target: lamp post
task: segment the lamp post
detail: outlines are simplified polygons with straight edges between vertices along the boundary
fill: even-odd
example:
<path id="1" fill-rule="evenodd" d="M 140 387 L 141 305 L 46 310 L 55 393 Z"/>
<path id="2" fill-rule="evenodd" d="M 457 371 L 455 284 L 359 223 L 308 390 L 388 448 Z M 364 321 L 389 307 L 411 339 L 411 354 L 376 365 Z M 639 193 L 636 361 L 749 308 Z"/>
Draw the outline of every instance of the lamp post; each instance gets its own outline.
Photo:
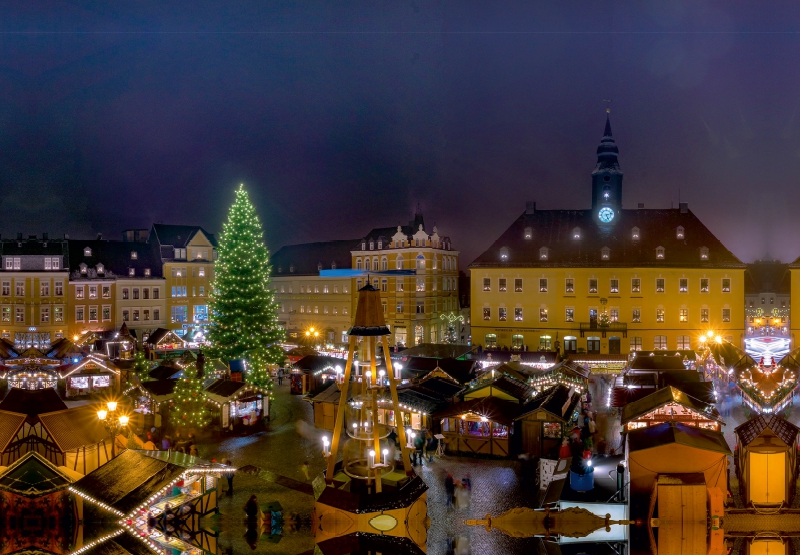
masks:
<path id="1" fill-rule="evenodd" d="M 115 446 L 117 433 L 121 430 L 127 427 L 130 418 L 126 415 L 116 415 L 116 411 L 118 404 L 116 401 L 110 401 L 106 403 L 107 409 L 102 409 L 97 411 L 97 415 L 107 432 L 110 434 L 112 442 L 112 458 L 116 457 L 116 450 Z"/>

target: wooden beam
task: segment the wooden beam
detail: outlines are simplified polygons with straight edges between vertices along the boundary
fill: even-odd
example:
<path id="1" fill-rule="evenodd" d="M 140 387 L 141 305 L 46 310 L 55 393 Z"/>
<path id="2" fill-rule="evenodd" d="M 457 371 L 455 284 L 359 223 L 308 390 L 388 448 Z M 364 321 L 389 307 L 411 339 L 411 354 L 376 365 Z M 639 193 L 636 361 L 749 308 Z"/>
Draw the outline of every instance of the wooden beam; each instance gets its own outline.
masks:
<path id="1" fill-rule="evenodd" d="M 356 340 L 356 336 L 350 336 L 349 341 L 348 354 L 345 367 L 343 382 L 341 385 L 340 400 L 337 410 L 327 467 L 326 478 L 326 483 L 331 484 L 333 481 L 334 469 L 338 451 L 338 447 L 344 425 L 344 420 L 351 374 L 352 365 Z"/>
<path id="2" fill-rule="evenodd" d="M 392 400 L 395 417 L 395 422 L 401 446 L 402 460 L 406 475 L 410 476 L 414 473 L 411 465 L 410 452 L 407 446 L 405 430 L 399 408 L 400 406 L 394 376 L 387 336 L 381 336 L 383 350 L 383 354 L 387 368 L 387 374 L 390 386 L 390 393 Z"/>

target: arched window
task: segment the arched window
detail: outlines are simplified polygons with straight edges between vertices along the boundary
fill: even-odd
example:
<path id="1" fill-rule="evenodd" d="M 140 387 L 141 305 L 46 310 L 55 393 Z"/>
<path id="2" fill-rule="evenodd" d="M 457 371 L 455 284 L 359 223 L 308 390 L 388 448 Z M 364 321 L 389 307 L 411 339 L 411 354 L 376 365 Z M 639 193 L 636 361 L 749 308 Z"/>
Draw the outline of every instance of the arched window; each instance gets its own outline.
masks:
<path id="1" fill-rule="evenodd" d="M 357 270 L 361 270 L 362 268 L 362 262 L 361 258 L 357 258 L 356 261 L 356 268 Z"/>
<path id="2" fill-rule="evenodd" d="M 379 267 L 379 262 L 377 257 L 374 257 L 372 263 L 373 271 L 378 271 Z"/>
<path id="3" fill-rule="evenodd" d="M 420 269 L 424 269 L 425 267 L 425 257 L 421 254 L 419 254 L 416 258 L 416 268 Z"/>
<path id="4" fill-rule="evenodd" d="M 388 271 L 388 261 L 387 257 L 383 256 L 381 260 L 381 270 L 384 271 Z"/>
<path id="5" fill-rule="evenodd" d="M 396 259 L 396 269 L 401 270 L 403 269 L 404 261 L 402 255 L 398 255 Z"/>

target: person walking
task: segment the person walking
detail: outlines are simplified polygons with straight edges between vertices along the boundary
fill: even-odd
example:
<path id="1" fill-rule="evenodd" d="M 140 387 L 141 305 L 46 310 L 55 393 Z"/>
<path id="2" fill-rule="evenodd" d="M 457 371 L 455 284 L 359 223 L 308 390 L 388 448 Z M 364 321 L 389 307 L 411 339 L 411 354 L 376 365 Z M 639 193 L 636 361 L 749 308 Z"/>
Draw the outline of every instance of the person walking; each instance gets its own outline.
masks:
<path id="1" fill-rule="evenodd" d="M 447 506 L 448 509 L 452 509 L 454 500 L 455 490 L 455 485 L 452 473 L 447 472 L 444 483 L 446 496 Z"/>
<path id="2" fill-rule="evenodd" d="M 414 439 L 415 457 L 415 461 L 420 461 L 414 463 L 422 465 L 423 454 L 423 450 L 425 443 L 424 437 L 422 433 L 419 433 Z"/>
<path id="3" fill-rule="evenodd" d="M 283 368 L 279 368 L 277 373 L 278 381 L 278 385 L 282 385 L 282 383 L 284 376 Z"/>
<path id="4" fill-rule="evenodd" d="M 244 511 L 246 515 L 248 528 L 254 528 L 257 526 L 259 517 L 260 509 L 258 505 L 257 498 L 253 493 L 246 503 L 244 507 Z"/>
<path id="5" fill-rule="evenodd" d="M 437 452 L 439 441 L 435 436 L 431 436 L 429 440 L 427 448 L 428 456 L 429 463 L 432 463 L 434 454 Z"/>
<path id="6" fill-rule="evenodd" d="M 310 469 L 309 462 L 305 460 L 301 467 L 301 470 L 305 479 L 305 481 L 309 481 L 310 479 Z"/>
<path id="7" fill-rule="evenodd" d="M 222 461 L 224 465 L 231 467 L 229 471 L 223 474 L 228 484 L 228 488 L 226 492 L 226 496 L 233 496 L 233 485 L 234 473 L 231 460 L 226 458 Z"/>

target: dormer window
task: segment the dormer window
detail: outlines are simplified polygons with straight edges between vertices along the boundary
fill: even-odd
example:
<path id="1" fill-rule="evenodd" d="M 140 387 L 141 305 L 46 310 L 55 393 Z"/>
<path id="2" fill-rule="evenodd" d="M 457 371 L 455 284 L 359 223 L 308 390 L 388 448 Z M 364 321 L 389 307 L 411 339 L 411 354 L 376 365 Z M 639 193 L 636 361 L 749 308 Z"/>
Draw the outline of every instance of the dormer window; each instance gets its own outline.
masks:
<path id="1" fill-rule="evenodd" d="M 322 269 L 322 264 L 320 263 L 318 263 L 317 267 L 318 271 L 321 271 Z"/>
<path id="2" fill-rule="evenodd" d="M 292 265 L 291 264 L 289 269 L 290 273 L 293 273 L 294 271 L 294 266 Z"/>
<path id="3" fill-rule="evenodd" d="M 370 250 L 374 250 L 374 241 L 370 241 Z"/>
<path id="4" fill-rule="evenodd" d="M 708 260 L 709 256 L 709 249 L 706 247 L 701 247 L 700 252 L 700 256 L 701 260 Z"/>
<path id="5" fill-rule="evenodd" d="M 91 257 L 92 255 L 92 249 L 88 247 L 84 248 L 84 256 L 87 257 Z"/>
<path id="6" fill-rule="evenodd" d="M 137 260 L 138 258 L 138 254 L 136 251 L 132 251 L 131 254 L 131 259 L 133 260 Z"/>
<path id="7" fill-rule="evenodd" d="M 144 274 L 146 277 L 150 277 L 151 276 L 151 272 L 149 268 L 145 268 L 144 270 Z"/>
<path id="8" fill-rule="evenodd" d="M 633 241 L 638 241 L 640 238 L 640 230 L 638 227 L 634 227 L 631 231 L 631 236 Z"/>
<path id="9" fill-rule="evenodd" d="M 378 243 L 378 250 L 382 250 L 382 241 L 379 240 Z"/>
<path id="10" fill-rule="evenodd" d="M 683 227 L 682 226 L 678 226 L 676 230 L 676 235 L 677 239 L 681 239 L 681 240 L 685 238 L 685 231 Z"/>
<path id="11" fill-rule="evenodd" d="M 577 240 L 581 238 L 581 230 L 579 227 L 575 227 L 572 231 L 572 237 Z"/>
<path id="12" fill-rule="evenodd" d="M 604 260 L 609 260 L 610 256 L 610 248 L 604 246 L 601 250 L 601 259 Z"/>
<path id="13" fill-rule="evenodd" d="M 539 251 L 539 254 L 540 260 L 547 260 L 548 258 L 548 248 L 546 247 L 541 247 Z"/>
<path id="14" fill-rule="evenodd" d="M 335 270 L 336 268 L 336 264 L 337 263 L 333 262 L 332 261 L 331 268 Z"/>
<path id="15" fill-rule="evenodd" d="M 362 251 L 366 250 L 366 242 L 362 242 Z"/>
<path id="16" fill-rule="evenodd" d="M 135 276 L 135 269 L 133 268 L 129 268 L 128 276 Z"/>
<path id="17" fill-rule="evenodd" d="M 82 275 L 86 275 L 88 267 L 87 266 L 85 263 L 81 263 L 80 266 L 80 272 Z"/>
<path id="18" fill-rule="evenodd" d="M 502 247 L 500 250 L 500 258 L 503 262 L 508 261 L 509 253 L 509 251 L 507 247 Z"/>
<path id="19" fill-rule="evenodd" d="M 659 259 L 664 259 L 665 255 L 665 248 L 661 246 L 660 246 L 656 248 L 656 258 Z"/>
<path id="20" fill-rule="evenodd" d="M 533 231 L 532 227 L 526 227 L 524 230 L 524 239 L 527 240 L 531 240 L 533 235 Z"/>
<path id="21" fill-rule="evenodd" d="M 101 274 L 104 273 L 104 267 L 102 264 L 98 264 L 96 267 L 97 273 Z"/>

